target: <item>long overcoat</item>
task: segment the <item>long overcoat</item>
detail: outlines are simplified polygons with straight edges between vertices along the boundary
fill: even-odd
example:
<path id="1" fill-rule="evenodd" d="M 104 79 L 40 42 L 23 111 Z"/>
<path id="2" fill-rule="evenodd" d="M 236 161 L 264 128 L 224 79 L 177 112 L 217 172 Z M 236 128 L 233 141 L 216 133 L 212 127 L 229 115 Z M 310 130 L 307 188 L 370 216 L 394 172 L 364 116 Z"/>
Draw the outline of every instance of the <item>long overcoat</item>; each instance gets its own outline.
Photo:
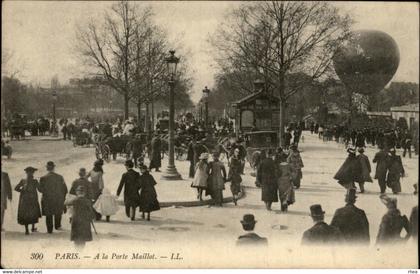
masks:
<path id="1" fill-rule="evenodd" d="M 368 220 L 364 211 L 358 208 L 352 204 L 348 204 L 341 208 L 337 209 L 331 221 L 331 225 L 339 229 L 343 236 L 345 241 L 349 243 L 361 243 L 369 245 L 370 241 L 369 228 L 369 224 Z"/>
<path id="2" fill-rule="evenodd" d="M 209 170 L 208 187 L 206 193 L 206 195 L 211 195 L 214 191 L 218 191 L 226 189 L 225 188 L 226 174 L 226 170 L 224 165 L 222 162 L 218 161 L 213 161 L 209 163 Z"/>
<path id="3" fill-rule="evenodd" d="M 232 194 L 236 195 L 241 192 L 241 188 L 240 185 L 242 181 L 241 174 L 241 160 L 234 156 L 233 156 L 230 161 L 230 165 L 228 175 L 228 181 L 232 182 L 231 183 L 231 186 L 230 186 Z"/>
<path id="4" fill-rule="evenodd" d="M 356 156 L 356 157 L 359 162 L 361 170 L 361 177 L 360 175 L 357 182 L 361 183 L 368 182 L 372 182 L 372 179 L 370 175 L 371 170 L 371 166 L 369 160 L 367 156 L 363 154 L 360 154 Z"/>
<path id="5" fill-rule="evenodd" d="M 355 155 L 351 154 L 349 154 L 345 161 L 337 172 L 334 177 L 334 179 L 338 180 L 339 184 L 343 185 L 356 182 L 360 180 L 359 178 L 361 174 L 361 168 L 360 164 Z"/>
<path id="6" fill-rule="evenodd" d="M 161 144 L 161 139 L 158 137 L 154 137 L 152 140 L 151 145 L 150 164 L 150 168 L 160 168 L 161 166 L 161 149 L 162 151 Z"/>
<path id="7" fill-rule="evenodd" d="M 388 155 L 383 149 L 375 154 L 373 161 L 373 163 L 377 163 L 376 168 L 376 170 L 374 178 L 380 180 L 384 180 L 386 179 L 387 169 Z"/>
<path id="8" fill-rule="evenodd" d="M 145 212 L 157 211 L 161 208 L 157 199 L 157 194 L 154 186 L 157 184 L 153 176 L 148 173 L 144 173 L 139 177 L 140 185 L 140 211 Z"/>
<path id="9" fill-rule="evenodd" d="M 329 225 L 324 222 L 318 222 L 312 227 L 304 232 L 302 239 L 302 245 L 332 245 L 342 243 L 343 239 L 341 232 L 335 227 Z"/>
<path id="10" fill-rule="evenodd" d="M 291 204 L 295 202 L 294 192 L 292 178 L 292 172 L 293 172 L 291 167 L 287 162 L 283 162 L 279 164 L 278 164 L 276 169 L 277 173 L 277 185 L 279 193 L 280 201 L 284 204 Z"/>
<path id="11" fill-rule="evenodd" d="M 405 172 L 402 163 L 401 157 L 398 155 L 393 155 L 388 158 L 388 171 L 386 181 L 388 186 L 392 188 L 394 192 L 400 192 L 401 190 L 400 178 L 404 175 Z"/>
<path id="12" fill-rule="evenodd" d="M 399 243 L 403 241 L 408 239 L 410 235 L 410 230 L 408 218 L 404 215 L 403 217 L 398 209 L 392 209 L 387 212 L 383 217 L 380 225 L 379 230 L 376 241 L 377 244 L 386 244 Z M 402 229 L 406 229 L 407 235 L 403 238 L 400 236 Z"/>
<path id="13" fill-rule="evenodd" d="M 38 200 L 38 196 L 37 191 L 39 188 L 39 184 L 37 180 L 33 179 L 29 181 L 27 179 L 23 179 L 16 185 L 15 190 L 20 193 L 18 208 L 18 223 L 22 225 L 26 225 L 31 224 L 38 223 L 38 219 L 41 217 L 41 213 L 40 206 Z"/>
<path id="14" fill-rule="evenodd" d="M 302 174 L 301 170 L 304 166 L 302 159 L 299 152 L 297 151 L 293 152 L 293 150 L 289 155 L 287 159 L 287 161 L 290 165 L 292 168 L 292 178 L 293 180 L 297 180 L 302 178 Z"/>
<path id="15" fill-rule="evenodd" d="M 124 202 L 125 206 L 130 207 L 135 207 L 139 206 L 140 202 L 140 194 L 139 196 L 140 184 L 139 180 L 140 174 L 133 169 L 129 169 L 126 173 L 123 174 L 118 188 L 117 191 L 117 196 L 119 196 L 123 188 L 124 188 Z"/>
<path id="16" fill-rule="evenodd" d="M 40 178 L 40 185 L 39 189 L 42 194 L 41 205 L 42 209 L 42 213 L 44 216 L 53 215 L 59 215 L 63 213 L 64 207 L 64 203 L 66 195 L 68 192 L 68 190 L 63 177 L 60 175 L 53 172 L 50 172 Z"/>
<path id="17" fill-rule="evenodd" d="M 11 200 L 12 198 L 12 190 L 10 180 L 8 174 L 8 173 L 2 171 L 1 174 L 1 206 L 2 210 L 8 209 L 7 208 L 7 199 Z"/>
<path id="18" fill-rule="evenodd" d="M 277 187 L 277 179 L 276 174 L 277 176 L 276 169 L 277 169 L 276 164 L 273 159 L 269 158 L 264 158 L 258 166 L 257 175 L 257 180 L 261 185 L 262 192 L 261 196 L 261 200 L 265 202 L 278 202 Z"/>
<path id="19" fill-rule="evenodd" d="M 95 216 L 92 206 L 91 200 L 85 197 L 80 197 L 80 196 L 69 200 L 66 203 L 67 206 L 73 206 L 73 211 L 71 223 L 71 241 L 80 242 L 92 241 L 91 223 Z"/>

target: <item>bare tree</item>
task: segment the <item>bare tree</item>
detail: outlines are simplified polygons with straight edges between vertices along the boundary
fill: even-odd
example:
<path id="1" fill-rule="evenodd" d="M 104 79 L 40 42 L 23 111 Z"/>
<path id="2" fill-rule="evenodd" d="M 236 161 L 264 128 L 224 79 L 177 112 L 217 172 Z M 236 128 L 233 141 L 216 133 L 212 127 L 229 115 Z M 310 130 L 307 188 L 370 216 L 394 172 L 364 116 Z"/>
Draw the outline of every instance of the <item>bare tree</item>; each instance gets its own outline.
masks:
<path id="1" fill-rule="evenodd" d="M 238 70 L 242 71 L 252 69 L 264 79 L 269 87 L 275 90 L 280 102 L 279 142 L 282 146 L 285 124 L 285 107 L 289 98 L 306 84 L 298 81 L 288 81 L 288 75 L 299 72 L 304 73 L 314 79 L 318 79 L 327 74 L 332 72 L 332 57 L 343 40 L 349 36 L 350 17 L 340 15 L 337 8 L 326 2 L 282 2 L 272 1 L 246 4 L 231 12 L 228 22 L 221 26 L 211 40 L 212 45 L 216 48 L 219 54 L 216 60 L 223 70 L 231 72 Z"/>
<path id="2" fill-rule="evenodd" d="M 111 11 L 105 15 L 103 22 L 91 22 L 86 26 L 79 26 L 77 33 L 77 49 L 86 64 L 92 68 L 106 80 L 107 84 L 124 96 L 124 115 L 126 120 L 129 115 L 129 101 L 133 97 L 135 92 L 136 74 L 136 61 L 138 57 L 136 39 L 143 35 L 138 34 L 148 29 L 147 23 L 151 15 L 151 10 L 148 8 L 141 9 L 133 5 L 126 1 L 122 1 L 112 6 Z"/>

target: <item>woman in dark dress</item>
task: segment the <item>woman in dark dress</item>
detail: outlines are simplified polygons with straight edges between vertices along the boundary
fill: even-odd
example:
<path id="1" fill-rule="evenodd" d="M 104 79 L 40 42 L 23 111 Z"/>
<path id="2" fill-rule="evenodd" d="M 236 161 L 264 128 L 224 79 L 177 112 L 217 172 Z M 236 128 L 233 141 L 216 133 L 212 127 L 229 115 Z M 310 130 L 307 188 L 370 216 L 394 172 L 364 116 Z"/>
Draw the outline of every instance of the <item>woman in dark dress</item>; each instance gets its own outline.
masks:
<path id="1" fill-rule="evenodd" d="M 229 180 L 226 180 L 231 182 L 231 186 L 230 188 L 232 193 L 233 199 L 234 204 L 237 205 L 238 196 L 241 191 L 241 184 L 242 180 L 241 175 L 241 161 L 239 157 L 239 152 L 240 152 L 239 148 L 235 148 L 233 157 L 231 158 L 228 179 Z"/>
<path id="2" fill-rule="evenodd" d="M 86 190 L 84 186 L 81 185 L 76 188 L 76 197 L 68 200 L 65 203 L 66 206 L 73 206 L 73 212 L 71 224 L 71 241 L 74 241 L 76 246 L 81 248 L 84 247 L 87 241 L 92 241 L 91 223 L 95 216 L 92 206 L 92 203 L 90 199 L 86 197 Z"/>
<path id="3" fill-rule="evenodd" d="M 38 219 L 41 217 L 41 213 L 40 206 L 38 200 L 38 195 L 39 185 L 38 181 L 34 177 L 34 172 L 38 169 L 31 167 L 26 167 L 25 171 L 27 175 L 26 179 L 22 179 L 15 188 L 16 191 L 20 193 L 18 209 L 18 223 L 25 226 L 25 234 L 29 236 L 29 224 L 32 224 L 32 232 L 36 232 L 35 224 L 38 223 Z"/>
<path id="4" fill-rule="evenodd" d="M 148 166 L 142 165 L 140 167 L 141 175 L 139 179 L 140 183 L 140 210 L 142 213 L 142 218 L 145 219 L 145 213 L 147 213 L 147 220 L 150 221 L 150 212 L 159 210 L 160 206 L 157 198 L 157 194 L 154 185 L 156 185 L 156 181 L 154 180 L 153 176 L 149 174 L 147 167 Z"/>

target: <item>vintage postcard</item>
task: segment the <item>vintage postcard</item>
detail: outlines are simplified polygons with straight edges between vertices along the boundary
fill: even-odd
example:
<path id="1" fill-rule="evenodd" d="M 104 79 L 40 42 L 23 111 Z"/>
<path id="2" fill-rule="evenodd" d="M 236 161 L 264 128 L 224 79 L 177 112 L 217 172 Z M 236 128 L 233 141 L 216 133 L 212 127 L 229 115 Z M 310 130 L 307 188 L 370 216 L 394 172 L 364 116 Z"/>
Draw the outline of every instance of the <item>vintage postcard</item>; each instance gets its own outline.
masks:
<path id="1" fill-rule="evenodd" d="M 6 269 L 231 268 L 347 268 L 418 269 L 419 34 L 419 2 L 246 1 L 2 1 L 1 138 L 1 267 Z"/>

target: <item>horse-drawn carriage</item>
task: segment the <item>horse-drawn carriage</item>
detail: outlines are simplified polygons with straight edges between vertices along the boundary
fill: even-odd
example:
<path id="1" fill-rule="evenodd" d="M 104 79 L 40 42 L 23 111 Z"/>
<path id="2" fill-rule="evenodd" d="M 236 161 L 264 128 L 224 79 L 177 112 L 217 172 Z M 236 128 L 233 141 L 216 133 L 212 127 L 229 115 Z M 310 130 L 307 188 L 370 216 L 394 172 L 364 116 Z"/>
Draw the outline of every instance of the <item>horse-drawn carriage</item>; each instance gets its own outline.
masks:
<path id="1" fill-rule="evenodd" d="M 10 137 L 12 140 L 15 139 L 17 140 L 24 139 L 26 129 L 28 129 L 28 125 L 26 115 L 22 114 L 15 114 L 13 118 L 10 122 L 8 126 L 9 127 Z"/>
<path id="2" fill-rule="evenodd" d="M 113 160 L 116 160 L 117 155 L 121 155 L 128 159 L 134 158 L 138 158 L 142 153 L 145 146 L 148 142 L 147 138 L 147 134 L 137 134 L 134 136 L 125 135 L 106 137 L 108 136 L 100 136 L 95 144 L 95 154 L 97 159 L 102 159 L 109 162 L 111 154 Z"/>
<path id="3" fill-rule="evenodd" d="M 251 167 L 255 167 L 255 162 L 258 154 L 263 150 L 267 152 L 275 153 L 278 145 L 278 133 L 275 131 L 257 131 L 251 132 L 244 133 L 245 145 L 247 153 L 246 158 L 249 163 L 250 163 Z"/>

